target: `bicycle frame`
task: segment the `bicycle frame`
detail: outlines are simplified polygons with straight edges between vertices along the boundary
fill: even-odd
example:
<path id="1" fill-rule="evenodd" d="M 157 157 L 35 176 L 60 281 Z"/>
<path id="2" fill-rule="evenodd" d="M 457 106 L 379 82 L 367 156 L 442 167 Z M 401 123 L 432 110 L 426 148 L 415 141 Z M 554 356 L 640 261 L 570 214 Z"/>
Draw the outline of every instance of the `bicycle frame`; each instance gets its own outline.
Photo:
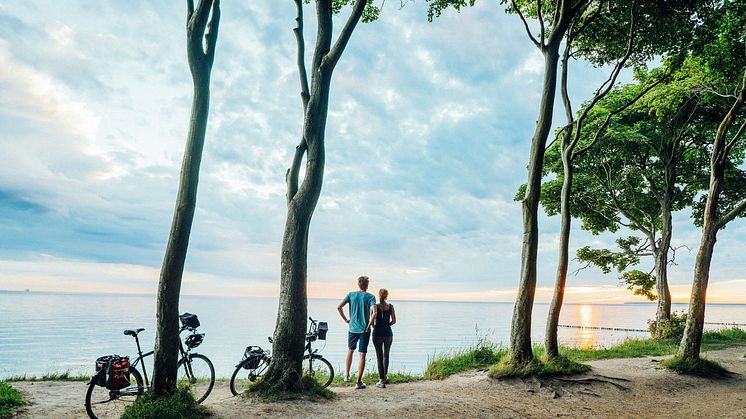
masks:
<path id="1" fill-rule="evenodd" d="M 149 386 L 149 381 L 146 369 L 144 363 L 144 358 L 154 354 L 154 350 L 143 354 L 139 340 L 138 336 L 134 335 L 135 339 L 137 348 L 138 356 L 135 361 L 131 365 L 135 368 L 138 364 L 142 364 L 142 372 L 144 383 L 144 385 L 147 389 Z M 179 342 L 180 344 L 179 348 L 180 358 L 185 360 L 184 367 L 190 376 L 192 375 L 192 371 L 187 365 L 191 366 L 187 356 L 191 349 L 192 348 L 188 348 L 185 352 L 183 343 L 180 337 Z M 180 336 L 186 329 L 185 327 L 181 327 L 179 334 Z"/>

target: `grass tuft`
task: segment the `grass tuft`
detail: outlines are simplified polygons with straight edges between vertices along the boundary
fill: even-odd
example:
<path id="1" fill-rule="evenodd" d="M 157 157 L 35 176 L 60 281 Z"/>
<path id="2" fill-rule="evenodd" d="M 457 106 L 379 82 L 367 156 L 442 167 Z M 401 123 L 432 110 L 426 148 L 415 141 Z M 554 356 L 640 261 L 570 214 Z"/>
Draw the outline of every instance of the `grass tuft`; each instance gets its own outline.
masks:
<path id="1" fill-rule="evenodd" d="M 389 373 L 388 378 L 390 384 L 396 384 L 417 381 L 424 380 L 425 377 L 418 375 L 413 375 L 403 372 L 399 372 L 397 373 Z M 342 374 L 334 376 L 331 386 L 336 387 L 350 387 L 355 385 L 356 381 L 356 375 L 352 376 L 350 382 L 344 382 Z M 373 371 L 367 371 L 363 376 L 362 381 L 369 384 L 377 382 L 379 379 L 378 373 Z"/>
<path id="2" fill-rule="evenodd" d="M 486 368 L 500 361 L 506 351 L 485 342 L 481 342 L 472 348 L 457 352 L 451 355 L 446 355 L 437 357 L 429 361 L 424 374 L 424 379 L 436 379 L 440 380 L 457 373 L 469 370 Z"/>
<path id="3" fill-rule="evenodd" d="M 141 397 L 131 405 L 126 407 L 120 419 L 198 419 L 210 416 L 210 412 L 205 406 L 199 405 L 190 390 L 188 386 L 180 386 L 172 396 L 164 398 L 158 398 L 149 392 Z"/>
<path id="4" fill-rule="evenodd" d="M 63 381 L 86 382 L 91 379 L 91 375 L 77 375 L 71 374 L 69 370 L 64 372 L 49 372 L 39 376 L 22 374 L 24 375 L 16 375 L 5 378 L 1 381 L 10 382 L 21 382 L 25 381 L 29 382 L 44 381 Z"/>
<path id="5" fill-rule="evenodd" d="M 628 339 L 620 343 L 608 348 L 590 348 L 586 349 L 566 347 L 562 347 L 560 352 L 565 356 L 576 361 L 582 361 L 623 358 L 630 358 L 650 356 L 658 356 L 667 355 L 675 352 L 679 345 L 673 341 L 664 341 L 652 339 Z"/>
<path id="6" fill-rule="evenodd" d="M 334 392 L 321 386 L 317 380 L 309 376 L 304 376 L 301 380 L 301 391 L 291 391 L 284 389 L 277 388 L 273 383 L 260 380 L 251 386 L 246 393 L 246 395 L 256 395 L 261 401 L 268 402 L 272 402 L 290 400 L 307 400 L 314 401 L 335 399 L 338 396 Z"/>
<path id="7" fill-rule="evenodd" d="M 506 356 L 499 362 L 491 367 L 488 372 L 489 377 L 497 379 L 533 376 L 564 376 L 581 374 L 590 371 L 591 367 L 588 365 L 579 363 L 564 356 L 555 357 L 550 359 L 543 358 L 539 359 L 537 358 L 528 363 L 516 363 Z"/>
<path id="8" fill-rule="evenodd" d="M 0 418 L 8 418 L 13 417 L 16 413 L 16 409 L 21 406 L 26 405 L 26 401 L 20 392 L 7 383 L 3 382 L 0 382 Z"/>
<path id="9" fill-rule="evenodd" d="M 675 357 L 662 361 L 660 365 L 663 367 L 667 368 L 682 374 L 693 375 L 706 378 L 712 378 L 721 379 L 726 378 L 732 374 L 717 362 L 702 358 L 694 360 L 675 356 Z"/>

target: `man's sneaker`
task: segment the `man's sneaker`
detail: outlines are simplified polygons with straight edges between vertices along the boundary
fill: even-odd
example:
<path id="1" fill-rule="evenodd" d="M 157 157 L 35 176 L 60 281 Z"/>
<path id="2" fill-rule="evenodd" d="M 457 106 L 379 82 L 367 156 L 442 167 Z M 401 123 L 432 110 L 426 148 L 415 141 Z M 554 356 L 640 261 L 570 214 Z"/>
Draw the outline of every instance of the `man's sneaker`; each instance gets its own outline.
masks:
<path id="1" fill-rule="evenodd" d="M 343 382 L 345 382 L 346 383 L 351 381 L 350 376 L 346 376 L 343 378 Z"/>
<path id="2" fill-rule="evenodd" d="M 383 384 L 389 384 L 389 382 L 388 378 L 386 378 L 383 380 Z"/>
<path id="3" fill-rule="evenodd" d="M 366 388 L 366 384 L 362 382 L 357 382 L 356 385 L 356 389 L 362 389 Z"/>
<path id="4" fill-rule="evenodd" d="M 383 380 L 379 380 L 376 384 L 376 387 L 381 388 L 385 388 L 386 386 L 384 381 Z"/>

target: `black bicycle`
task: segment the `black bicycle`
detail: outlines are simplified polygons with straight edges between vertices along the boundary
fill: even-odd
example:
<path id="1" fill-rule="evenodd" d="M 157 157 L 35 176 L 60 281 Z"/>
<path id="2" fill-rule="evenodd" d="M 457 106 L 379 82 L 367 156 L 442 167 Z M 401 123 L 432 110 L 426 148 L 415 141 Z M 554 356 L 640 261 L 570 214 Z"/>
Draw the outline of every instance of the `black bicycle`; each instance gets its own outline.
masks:
<path id="1" fill-rule="evenodd" d="M 91 419 L 114 418 L 118 418 L 126 407 L 146 392 L 149 387 L 147 372 L 144 366 L 144 358 L 153 355 L 154 351 L 142 353 L 138 335 L 144 328 L 123 330 L 125 335 L 134 337 L 136 343 L 138 355 L 134 362 L 129 366 L 130 386 L 116 390 L 108 389 L 106 385 L 107 375 L 106 367 L 99 369 L 89 382 L 85 400 L 86 411 Z M 212 362 L 204 355 L 190 352 L 203 342 L 205 334 L 196 332 L 199 322 L 195 314 L 186 313 L 179 316 L 182 325 L 179 334 L 185 331 L 191 332 L 179 346 L 180 357 L 178 365 L 177 385 L 188 385 L 199 403 L 206 399 L 214 386 L 215 374 Z M 141 364 L 142 376 L 136 367 Z"/>
<path id="2" fill-rule="evenodd" d="M 324 387 L 328 387 L 334 379 L 334 371 L 330 362 L 317 353 L 319 349 L 313 350 L 311 344 L 317 340 L 326 340 L 326 334 L 328 330 L 327 322 L 319 322 L 309 317 L 310 323 L 306 337 L 305 356 L 303 361 L 302 370 L 303 375 L 311 377 Z M 271 361 L 271 352 L 258 346 L 248 346 L 245 351 L 243 359 L 236 367 L 230 381 L 230 388 L 233 395 L 237 395 L 247 390 L 250 385 L 266 373 Z M 268 337 L 269 342 L 272 343 L 272 338 Z"/>

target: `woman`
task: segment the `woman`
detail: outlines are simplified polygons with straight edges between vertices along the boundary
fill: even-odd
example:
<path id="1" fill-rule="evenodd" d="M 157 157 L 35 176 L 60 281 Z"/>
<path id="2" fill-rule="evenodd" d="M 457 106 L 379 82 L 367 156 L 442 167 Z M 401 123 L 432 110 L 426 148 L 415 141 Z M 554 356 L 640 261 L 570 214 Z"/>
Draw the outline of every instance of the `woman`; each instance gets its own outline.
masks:
<path id="1" fill-rule="evenodd" d="M 396 323 L 396 314 L 393 306 L 387 302 L 389 291 L 385 289 L 379 289 L 379 304 L 373 306 L 372 313 L 368 327 L 369 331 L 372 327 L 372 339 L 376 353 L 379 377 L 379 381 L 375 384 L 378 388 L 384 388 L 388 381 L 389 354 L 393 339 L 393 334 L 391 326 Z"/>

